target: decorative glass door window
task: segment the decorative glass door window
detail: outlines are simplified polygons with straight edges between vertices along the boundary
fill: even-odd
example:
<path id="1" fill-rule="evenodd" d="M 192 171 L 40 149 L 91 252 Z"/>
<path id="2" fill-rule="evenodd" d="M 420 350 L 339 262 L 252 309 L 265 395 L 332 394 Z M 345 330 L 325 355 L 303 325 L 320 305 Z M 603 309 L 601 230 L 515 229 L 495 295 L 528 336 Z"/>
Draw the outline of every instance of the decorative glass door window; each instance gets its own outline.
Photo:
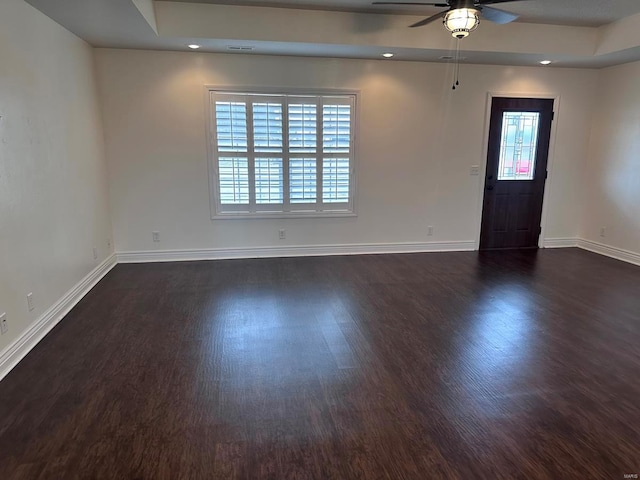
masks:
<path id="1" fill-rule="evenodd" d="M 504 112 L 503 115 L 498 174 L 498 180 L 534 180 L 535 166 L 538 141 L 540 113 L 536 112 Z"/>

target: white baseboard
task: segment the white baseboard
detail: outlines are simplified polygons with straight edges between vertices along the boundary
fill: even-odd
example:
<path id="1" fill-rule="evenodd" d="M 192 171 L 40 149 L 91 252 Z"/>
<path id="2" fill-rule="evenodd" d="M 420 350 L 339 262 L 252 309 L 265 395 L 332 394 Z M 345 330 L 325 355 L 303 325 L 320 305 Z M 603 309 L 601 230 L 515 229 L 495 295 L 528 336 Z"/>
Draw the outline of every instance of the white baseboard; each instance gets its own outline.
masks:
<path id="1" fill-rule="evenodd" d="M 41 316 L 24 332 L 14 341 L 0 353 L 0 381 L 47 335 L 52 328 L 56 326 L 75 305 L 111 270 L 117 264 L 116 255 L 112 254 L 73 287 Z"/>
<path id="2" fill-rule="evenodd" d="M 630 263 L 636 265 L 640 265 L 640 254 L 635 252 L 606 245 L 601 243 L 583 239 L 578 239 L 577 246 L 585 250 Z"/>
<path id="3" fill-rule="evenodd" d="M 552 238 L 550 239 L 545 239 L 543 243 L 544 248 L 567 248 L 576 247 L 599 254 L 636 265 L 640 265 L 640 254 L 619 248 L 588 240 L 579 238 Z"/>
<path id="4" fill-rule="evenodd" d="M 402 243 L 380 244 L 357 244 L 314 246 L 283 246 L 247 248 L 234 248 L 183 250 L 143 251 L 121 252 L 117 254 L 118 263 L 141 263 L 187 261 L 227 259 L 238 259 L 288 257 L 317 256 L 375 254 L 440 252 L 467 251 L 475 251 L 475 241 L 456 241 L 454 242 Z"/>
<path id="5" fill-rule="evenodd" d="M 569 248 L 578 246 L 578 239 L 574 238 L 548 238 L 543 241 L 543 248 Z"/>

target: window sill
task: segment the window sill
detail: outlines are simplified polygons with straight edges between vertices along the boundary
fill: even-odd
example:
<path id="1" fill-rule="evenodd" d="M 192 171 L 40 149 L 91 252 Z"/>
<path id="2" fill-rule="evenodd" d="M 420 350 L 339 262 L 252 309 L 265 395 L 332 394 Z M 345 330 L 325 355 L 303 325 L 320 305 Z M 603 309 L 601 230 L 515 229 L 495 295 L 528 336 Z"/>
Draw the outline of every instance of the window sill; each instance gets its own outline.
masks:
<path id="1" fill-rule="evenodd" d="M 261 219 L 280 219 L 303 218 L 332 218 L 353 217 L 357 217 L 356 212 L 342 212 L 336 211 L 334 212 L 292 212 L 286 213 L 280 212 L 268 213 L 270 212 L 252 213 L 231 212 L 227 213 L 218 213 L 212 216 L 212 220 L 238 220 Z"/>

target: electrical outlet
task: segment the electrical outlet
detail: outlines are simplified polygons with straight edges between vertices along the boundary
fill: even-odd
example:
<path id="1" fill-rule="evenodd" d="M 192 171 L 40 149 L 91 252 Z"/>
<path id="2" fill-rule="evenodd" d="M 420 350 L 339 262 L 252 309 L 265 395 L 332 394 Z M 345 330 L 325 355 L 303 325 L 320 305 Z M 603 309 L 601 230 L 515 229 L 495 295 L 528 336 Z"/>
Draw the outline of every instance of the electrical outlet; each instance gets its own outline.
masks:
<path id="1" fill-rule="evenodd" d="M 96 260 L 98 259 L 98 251 L 97 247 L 93 247 L 93 259 Z"/>
<path id="2" fill-rule="evenodd" d="M 27 303 L 28 309 L 29 311 L 33 311 L 35 307 L 34 304 L 33 293 L 29 293 L 28 295 L 27 293 Z"/>
<path id="3" fill-rule="evenodd" d="M 286 230 L 282 229 L 280 229 L 279 232 L 279 239 L 282 240 L 286 239 Z"/>
<path id="4" fill-rule="evenodd" d="M 428 226 L 428 231 L 427 235 L 429 236 L 433 236 L 434 232 L 434 227 L 432 226 Z"/>
<path id="5" fill-rule="evenodd" d="M 606 227 L 601 227 L 600 232 L 600 236 L 604 238 L 605 236 L 606 238 Z"/>
<path id="6" fill-rule="evenodd" d="M 160 233 L 156 231 L 155 230 L 152 234 L 153 242 L 160 242 Z"/>
<path id="7" fill-rule="evenodd" d="M 470 171 L 470 175 L 475 176 L 479 176 L 480 174 L 480 166 L 476 165 L 472 165 Z"/>
<path id="8" fill-rule="evenodd" d="M 4 312 L 0 317 L 0 334 L 4 335 L 4 334 L 8 332 L 8 325 L 6 315 Z"/>

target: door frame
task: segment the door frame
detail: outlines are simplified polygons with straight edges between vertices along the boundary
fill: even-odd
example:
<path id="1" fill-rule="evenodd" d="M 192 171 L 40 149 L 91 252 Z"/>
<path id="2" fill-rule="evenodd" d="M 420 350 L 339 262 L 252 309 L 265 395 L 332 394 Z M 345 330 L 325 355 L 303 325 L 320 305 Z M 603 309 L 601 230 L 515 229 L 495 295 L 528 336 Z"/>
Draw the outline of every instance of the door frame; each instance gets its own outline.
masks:
<path id="1" fill-rule="evenodd" d="M 492 102 L 495 97 L 520 98 L 553 99 L 554 103 L 554 119 L 551 126 L 551 131 L 547 167 L 548 176 L 545 185 L 543 197 L 543 205 L 541 221 L 541 231 L 538 244 L 539 248 L 544 248 L 546 237 L 546 231 L 548 212 L 548 201 L 552 185 L 556 140 L 561 98 L 560 94 L 554 93 L 488 92 L 486 101 L 485 112 L 485 122 L 483 130 L 483 138 L 482 157 L 480 163 L 479 175 L 476 214 L 476 221 L 475 250 L 479 250 L 481 234 L 483 209 L 485 190 L 485 185 L 487 170 L 487 162 L 489 143 L 489 136 L 492 106 Z"/>

